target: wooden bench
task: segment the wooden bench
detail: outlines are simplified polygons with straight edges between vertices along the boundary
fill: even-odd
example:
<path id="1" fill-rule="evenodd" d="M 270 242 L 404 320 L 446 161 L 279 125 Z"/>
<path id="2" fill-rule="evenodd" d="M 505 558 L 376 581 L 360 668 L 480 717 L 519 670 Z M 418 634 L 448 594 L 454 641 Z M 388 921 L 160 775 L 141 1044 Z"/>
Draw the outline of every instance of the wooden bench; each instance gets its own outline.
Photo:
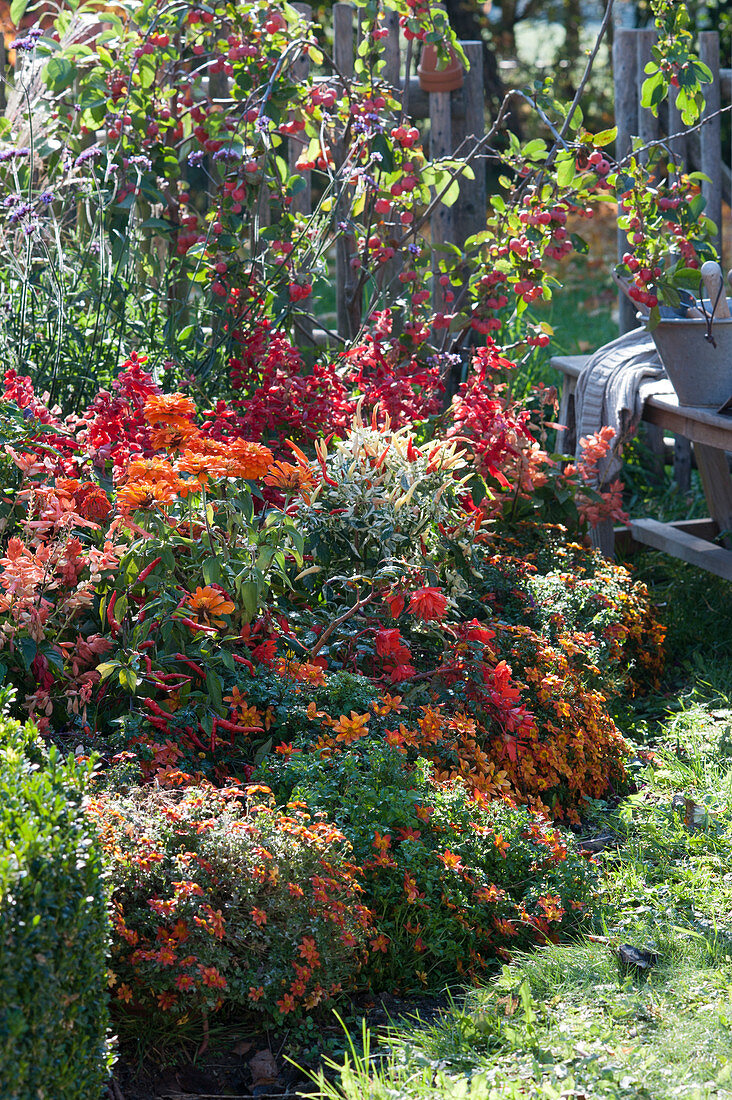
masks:
<path id="1" fill-rule="evenodd" d="M 675 395 L 651 396 L 643 406 L 642 419 L 663 431 L 682 436 L 693 442 L 696 461 L 710 514 L 708 519 L 665 523 L 650 519 L 632 520 L 628 528 L 607 528 L 599 533 L 598 546 L 609 556 L 613 554 L 615 540 L 644 544 L 663 551 L 728 580 L 732 580 L 732 481 L 726 451 L 732 451 L 732 416 L 721 415 L 710 408 L 681 406 Z M 564 429 L 560 428 L 557 449 L 561 452 L 564 432 L 573 421 L 574 393 L 578 377 L 590 356 L 556 356 L 551 359 L 552 366 L 564 375 L 559 420 Z M 724 546 L 719 546 L 709 540 L 722 533 Z"/>

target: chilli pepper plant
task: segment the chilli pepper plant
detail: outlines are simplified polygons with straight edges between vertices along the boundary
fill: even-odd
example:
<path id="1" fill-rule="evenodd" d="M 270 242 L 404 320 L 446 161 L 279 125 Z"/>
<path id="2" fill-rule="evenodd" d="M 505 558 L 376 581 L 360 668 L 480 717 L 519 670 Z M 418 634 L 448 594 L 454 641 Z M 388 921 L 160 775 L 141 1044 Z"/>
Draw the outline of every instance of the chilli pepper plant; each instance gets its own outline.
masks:
<path id="1" fill-rule="evenodd" d="M 288 460 L 241 436 L 238 419 L 221 403 L 206 417 L 185 394 L 163 394 L 137 357 L 129 359 L 110 393 L 101 392 L 83 415 L 62 420 L 35 397 L 27 379 L 6 375 L 6 402 L 23 407 L 25 443 L 7 448 L 19 481 L 6 510 L 0 625 L 6 674 L 45 733 L 82 736 L 109 755 L 133 753 L 145 777 L 173 785 L 189 778 L 249 777 L 252 767 L 279 741 L 291 743 L 296 710 L 293 698 L 321 687 L 335 671 L 357 674 L 402 698 L 404 729 L 445 778 L 460 775 L 477 791 L 515 797 L 573 820 L 586 797 L 601 797 L 622 775 L 623 743 L 606 711 L 609 699 L 655 671 L 660 634 L 644 595 L 623 570 L 563 542 L 563 530 L 550 522 L 553 498 L 575 500 L 575 525 L 592 494 L 575 469 L 565 470 L 539 446 L 527 411 L 516 408 L 497 372 L 508 364 L 489 347 L 475 352 L 482 387 L 464 386 L 446 415 L 432 424 L 427 442 L 378 415 L 363 421 L 360 397 L 352 394 L 353 422 L 342 438 L 316 441 L 314 458 L 291 442 Z M 308 719 L 300 732 L 315 742 L 353 709 L 344 702 L 341 712 Z M 356 722 L 351 740 L 366 731 Z"/>

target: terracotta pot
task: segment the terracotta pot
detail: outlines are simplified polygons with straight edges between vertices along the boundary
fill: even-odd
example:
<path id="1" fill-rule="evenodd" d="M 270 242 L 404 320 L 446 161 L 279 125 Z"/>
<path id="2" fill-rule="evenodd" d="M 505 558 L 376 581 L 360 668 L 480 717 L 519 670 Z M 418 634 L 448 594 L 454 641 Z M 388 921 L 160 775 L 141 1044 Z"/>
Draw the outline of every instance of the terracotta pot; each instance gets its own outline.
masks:
<path id="1" fill-rule="evenodd" d="M 454 51 L 450 48 L 450 58 L 445 67 L 439 69 L 438 52 L 436 46 L 428 43 L 424 47 L 417 71 L 420 87 L 425 92 L 449 92 L 463 87 L 464 70 Z"/>

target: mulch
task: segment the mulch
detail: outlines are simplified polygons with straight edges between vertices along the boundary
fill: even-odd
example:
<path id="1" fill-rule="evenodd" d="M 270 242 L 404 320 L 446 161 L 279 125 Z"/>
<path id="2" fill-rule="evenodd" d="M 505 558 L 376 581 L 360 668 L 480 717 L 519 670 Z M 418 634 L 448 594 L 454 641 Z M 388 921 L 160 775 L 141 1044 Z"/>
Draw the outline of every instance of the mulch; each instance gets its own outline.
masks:
<path id="1" fill-rule="evenodd" d="M 201 1058 L 180 1056 L 169 1061 L 151 1054 L 141 1062 L 132 1053 L 122 1049 L 114 1068 L 114 1078 L 108 1090 L 108 1100 L 230 1100 L 241 1097 L 255 1097 L 259 1100 L 299 1099 L 313 1094 L 313 1079 L 291 1062 L 306 1067 L 309 1072 L 318 1072 L 319 1056 L 304 1044 L 302 1031 L 283 1030 L 275 1032 L 237 1035 L 233 1025 L 227 1042 L 214 1044 Z M 372 1050 L 379 1047 L 374 1034 L 402 1021 L 429 1023 L 449 1006 L 446 995 L 402 997 L 385 994 L 356 997 L 341 1015 L 347 1020 L 357 1043 L 363 1018 L 372 1033 Z M 337 1061 L 345 1043 L 343 1030 L 335 1017 L 330 1016 L 316 1029 L 319 1048 Z"/>

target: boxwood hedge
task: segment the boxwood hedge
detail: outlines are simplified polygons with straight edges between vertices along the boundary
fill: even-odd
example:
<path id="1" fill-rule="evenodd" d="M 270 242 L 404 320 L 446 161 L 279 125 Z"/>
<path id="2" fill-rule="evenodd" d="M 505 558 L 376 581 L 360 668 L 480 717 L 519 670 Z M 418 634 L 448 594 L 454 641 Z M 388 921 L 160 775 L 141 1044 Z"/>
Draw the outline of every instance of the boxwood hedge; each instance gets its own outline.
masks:
<path id="1" fill-rule="evenodd" d="M 84 789 L 89 765 L 64 758 L 53 746 L 48 752 L 37 738 L 35 729 L 0 716 L 0 1095 L 7 1100 L 100 1100 L 108 1073 L 106 953 L 108 936 L 107 904 L 100 855 L 92 825 L 83 811 Z"/>

